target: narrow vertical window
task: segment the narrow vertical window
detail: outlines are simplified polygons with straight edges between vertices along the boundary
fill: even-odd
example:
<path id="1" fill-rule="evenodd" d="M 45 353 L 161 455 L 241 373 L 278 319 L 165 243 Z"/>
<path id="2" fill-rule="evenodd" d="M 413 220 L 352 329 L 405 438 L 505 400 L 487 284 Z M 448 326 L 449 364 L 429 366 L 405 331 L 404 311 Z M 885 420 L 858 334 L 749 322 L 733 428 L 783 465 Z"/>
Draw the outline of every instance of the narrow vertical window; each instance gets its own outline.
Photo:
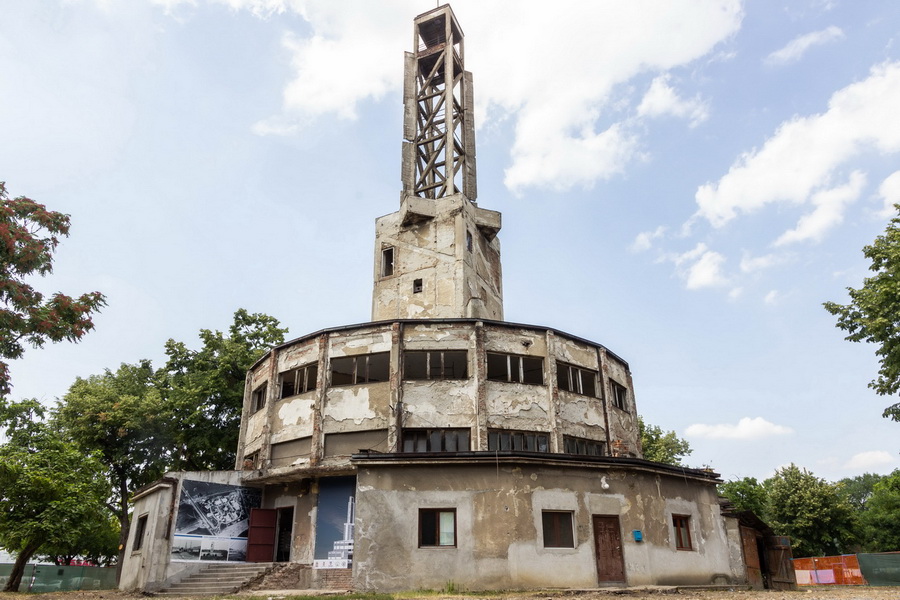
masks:
<path id="1" fill-rule="evenodd" d="M 264 383 L 253 391 L 251 401 L 251 412 L 257 412 L 265 406 L 266 402 L 267 384 Z"/>
<path id="2" fill-rule="evenodd" d="M 387 247 L 382 250 L 381 277 L 387 277 L 394 274 L 394 247 Z"/>
<path id="3" fill-rule="evenodd" d="M 690 516 L 682 515 L 673 515 L 673 525 L 675 537 L 675 541 L 676 549 L 681 550 L 692 550 L 692 544 L 690 532 Z"/>
<path id="4" fill-rule="evenodd" d="M 612 389 L 612 402 L 614 407 L 621 409 L 626 409 L 627 404 L 627 388 L 614 381 L 610 380 L 610 384 Z"/>
<path id="5" fill-rule="evenodd" d="M 143 539 L 145 534 L 148 515 L 145 514 L 140 516 L 136 524 L 132 547 L 132 552 L 140 550 L 143 544 Z"/>
<path id="6" fill-rule="evenodd" d="M 466 248 L 468 252 L 472 252 L 473 250 L 473 237 L 471 231 L 466 230 Z"/>
<path id="7" fill-rule="evenodd" d="M 423 280 L 421 279 L 415 279 L 413 283 L 413 293 L 419 293 L 423 291 Z"/>
<path id="8" fill-rule="evenodd" d="M 419 547 L 456 547 L 456 530 L 455 526 L 456 516 L 456 509 L 419 509 Z"/>

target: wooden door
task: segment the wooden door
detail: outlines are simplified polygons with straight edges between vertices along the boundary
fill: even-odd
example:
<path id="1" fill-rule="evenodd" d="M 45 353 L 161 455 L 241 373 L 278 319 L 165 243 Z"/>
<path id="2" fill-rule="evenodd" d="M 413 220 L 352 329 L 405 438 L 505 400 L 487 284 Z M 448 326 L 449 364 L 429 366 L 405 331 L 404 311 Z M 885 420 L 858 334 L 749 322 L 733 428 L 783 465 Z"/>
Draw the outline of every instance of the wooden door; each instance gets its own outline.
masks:
<path id="1" fill-rule="evenodd" d="M 273 562 L 275 551 L 277 516 L 277 509 L 263 509 L 253 508 L 250 513 L 247 553 L 247 562 Z"/>
<path id="2" fill-rule="evenodd" d="M 593 515 L 593 525 L 598 577 L 598 583 L 625 583 L 624 562 L 623 558 L 621 530 L 618 515 Z"/>

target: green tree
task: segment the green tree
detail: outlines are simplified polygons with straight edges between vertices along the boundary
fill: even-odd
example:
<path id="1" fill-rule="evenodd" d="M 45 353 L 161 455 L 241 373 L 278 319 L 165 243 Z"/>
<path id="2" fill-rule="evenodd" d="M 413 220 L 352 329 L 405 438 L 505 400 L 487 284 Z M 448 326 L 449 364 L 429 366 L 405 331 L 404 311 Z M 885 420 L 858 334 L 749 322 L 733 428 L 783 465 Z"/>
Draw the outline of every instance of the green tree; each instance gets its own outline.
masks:
<path id="1" fill-rule="evenodd" d="M 177 428 L 173 431 L 174 445 L 173 468 L 181 470 L 230 469 L 234 467 L 243 404 L 244 384 L 247 372 L 254 362 L 273 346 L 282 343 L 287 329 L 280 328 L 278 320 L 270 316 L 239 309 L 234 313 L 234 320 L 227 333 L 203 329 L 198 333 L 203 345 L 199 350 L 191 350 L 182 342 L 168 340 L 165 347 L 168 360 L 161 374 L 167 407 Z"/>
<path id="2" fill-rule="evenodd" d="M 801 557 L 840 554 L 849 549 L 856 543 L 859 524 L 857 511 L 840 495 L 837 486 L 817 477 L 810 472 L 792 464 L 777 471 L 774 476 L 764 482 L 769 499 L 767 516 L 769 523 L 778 535 L 790 536 L 795 557 Z"/>
<path id="3" fill-rule="evenodd" d="M 865 474 L 849 478 L 842 479 L 837 482 L 838 490 L 841 496 L 856 510 L 861 513 L 867 509 L 867 503 L 873 492 L 874 485 L 884 477 L 870 472 Z"/>
<path id="4" fill-rule="evenodd" d="M 682 458 L 690 454 L 692 450 L 686 440 L 677 437 L 674 431 L 665 432 L 659 426 L 649 425 L 645 423 L 642 416 L 638 416 L 638 423 L 644 459 L 671 465 L 683 466 Z"/>
<path id="5" fill-rule="evenodd" d="M 79 557 L 99 565 L 109 565 L 115 562 L 119 554 L 120 534 L 120 525 L 117 518 L 106 510 L 106 518 L 98 518 L 87 523 L 81 528 L 77 537 L 41 546 L 39 553 L 43 560 L 50 561 L 57 565 L 70 565 L 75 558 Z"/>
<path id="6" fill-rule="evenodd" d="M 109 492 L 102 474 L 102 467 L 94 457 L 81 451 L 68 441 L 52 422 L 45 419 L 45 409 L 34 399 L 12 404 L 0 399 L 0 421 L 5 427 L 6 441 L 0 448 L 0 544 L 18 556 L 3 591 L 18 591 L 26 563 L 39 549 L 72 544 L 107 514 L 103 503 Z"/>
<path id="7" fill-rule="evenodd" d="M 848 288 L 850 303 L 845 305 L 829 302 L 824 303 L 825 310 L 837 317 L 837 327 L 847 332 L 846 340 L 857 342 L 870 342 L 878 345 L 876 352 L 880 365 L 877 378 L 868 385 L 880 395 L 888 396 L 896 394 L 900 388 L 900 214 L 892 218 L 883 235 L 878 236 L 873 244 L 863 247 L 863 253 L 871 262 L 870 269 L 875 275 L 864 279 L 862 287 L 858 289 Z M 885 408 L 883 416 L 900 422 L 900 401 Z M 894 207 L 900 209 L 900 203 Z"/>
<path id="8" fill-rule="evenodd" d="M 160 477 L 171 460 L 169 450 L 173 433 L 178 424 L 172 420 L 157 386 L 156 373 L 147 359 L 136 364 L 123 364 L 116 372 L 106 370 L 103 374 L 91 376 L 86 379 L 78 378 L 56 408 L 56 418 L 67 433 L 84 452 L 95 453 L 105 468 L 105 476 L 111 491 L 108 506 L 120 522 L 120 544 L 123 548 L 128 535 L 130 520 L 128 499 L 131 491 Z"/>
<path id="9" fill-rule="evenodd" d="M 873 485 L 871 496 L 866 500 L 866 508 L 861 517 L 864 540 L 863 546 L 866 551 L 873 552 L 884 552 L 900 550 L 900 468 L 888 476 L 883 477 Z"/>
<path id="10" fill-rule="evenodd" d="M 70 225 L 69 215 L 52 211 L 26 197 L 9 198 L 4 182 L 0 182 L 0 398 L 8 395 L 11 388 L 8 361 L 22 357 L 26 346 L 41 347 L 46 342 L 77 341 L 93 328 L 91 315 L 106 303 L 103 295 L 98 292 L 85 293 L 76 299 L 58 292 L 47 298 L 24 280 L 35 275 L 44 276 L 52 272 L 53 254 L 62 236 L 68 236 Z"/>
<path id="11" fill-rule="evenodd" d="M 745 477 L 741 479 L 728 481 L 719 485 L 719 493 L 731 501 L 737 511 L 749 510 L 756 514 L 761 520 L 766 520 L 768 509 L 768 495 L 765 487 L 754 478 L 750 477 Z"/>

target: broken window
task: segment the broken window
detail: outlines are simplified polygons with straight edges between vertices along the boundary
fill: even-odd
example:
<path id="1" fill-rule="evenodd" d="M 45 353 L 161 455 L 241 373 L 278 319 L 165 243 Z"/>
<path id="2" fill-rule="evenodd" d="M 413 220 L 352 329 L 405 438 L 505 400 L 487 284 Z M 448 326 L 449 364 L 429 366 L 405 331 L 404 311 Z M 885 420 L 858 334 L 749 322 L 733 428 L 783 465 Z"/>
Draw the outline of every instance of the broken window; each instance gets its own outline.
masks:
<path id="1" fill-rule="evenodd" d="M 403 453 L 452 452 L 469 452 L 470 429 L 403 429 Z"/>
<path id="2" fill-rule="evenodd" d="M 291 396 L 308 392 L 316 389 L 316 383 L 318 368 L 318 363 L 312 363 L 301 367 L 280 373 L 279 377 L 280 381 L 280 398 L 286 398 Z"/>
<path id="3" fill-rule="evenodd" d="M 419 512 L 419 547 L 456 547 L 456 510 L 452 508 L 421 508 Z"/>
<path id="4" fill-rule="evenodd" d="M 614 381 L 610 380 L 612 402 L 614 407 L 625 410 L 627 406 L 627 388 Z"/>
<path id="5" fill-rule="evenodd" d="M 491 429 L 488 433 L 488 451 L 517 451 L 540 452 L 549 452 L 549 436 L 547 433 L 528 431 Z"/>
<path id="6" fill-rule="evenodd" d="M 564 452 L 568 454 L 592 456 L 605 456 L 605 446 L 604 442 L 589 439 L 570 436 L 564 436 Z"/>
<path id="7" fill-rule="evenodd" d="M 468 367 L 467 350 L 448 350 L 442 351 L 432 350 L 430 351 L 408 351 L 404 353 L 404 373 L 403 378 L 407 380 L 431 380 L 468 379 Z"/>
<path id="8" fill-rule="evenodd" d="M 555 511 L 542 511 L 542 524 L 544 543 L 544 547 L 549 548 L 574 548 L 573 517 L 573 512 Z"/>
<path id="9" fill-rule="evenodd" d="M 258 411 L 264 407 L 266 403 L 267 383 L 264 383 L 252 392 L 251 401 L 251 412 L 254 413 Z"/>
<path id="10" fill-rule="evenodd" d="M 415 279 L 413 283 L 413 293 L 419 293 L 423 291 L 423 280 L 421 279 Z"/>
<path id="11" fill-rule="evenodd" d="M 692 546 L 690 530 L 690 516 L 684 515 L 672 515 L 676 549 L 681 550 L 692 550 Z"/>
<path id="12" fill-rule="evenodd" d="M 492 380 L 539 385 L 543 385 L 543 358 L 528 356 L 487 352 L 487 379 Z"/>
<path id="13" fill-rule="evenodd" d="M 365 355 L 335 358 L 331 359 L 331 386 L 353 385 L 367 383 L 383 382 L 389 380 L 389 352 L 384 352 Z"/>
<path id="14" fill-rule="evenodd" d="M 245 456 L 243 463 L 243 470 L 253 470 L 259 468 L 260 460 L 260 455 L 259 451 L 257 451 Z"/>
<path id="15" fill-rule="evenodd" d="M 382 249 L 381 276 L 385 278 L 394 274 L 394 247 L 387 247 Z"/>
<path id="16" fill-rule="evenodd" d="M 134 538 L 132 544 L 132 552 L 138 551 L 142 548 L 148 517 L 147 513 L 139 517 L 136 525 Z"/>
<path id="17" fill-rule="evenodd" d="M 582 368 L 557 361 L 557 380 L 559 389 L 593 397 L 596 397 L 596 380 L 598 373 L 597 371 Z"/>

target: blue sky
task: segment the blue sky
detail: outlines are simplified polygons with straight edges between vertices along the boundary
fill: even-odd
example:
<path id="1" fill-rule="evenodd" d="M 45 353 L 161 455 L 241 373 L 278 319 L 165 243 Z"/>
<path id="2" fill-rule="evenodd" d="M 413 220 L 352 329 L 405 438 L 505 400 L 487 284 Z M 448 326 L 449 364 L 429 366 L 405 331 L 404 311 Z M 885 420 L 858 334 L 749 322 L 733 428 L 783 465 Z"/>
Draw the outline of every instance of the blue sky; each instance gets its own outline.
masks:
<path id="1" fill-rule="evenodd" d="M 693 466 L 711 465 L 726 478 L 768 475 L 792 461 L 830 480 L 900 467 L 900 425 L 879 416 L 888 403 L 866 387 L 878 368 L 873 347 L 845 342 L 821 302 L 846 300 L 845 287 L 860 285 L 868 270 L 860 249 L 882 231 L 900 199 L 900 3 L 885 1 L 768 0 L 555 2 L 459 0 L 452 5 L 466 35 L 466 63 L 475 80 L 480 207 L 503 211 L 502 245 L 506 320 L 554 327 L 602 343 L 631 364 L 639 413 L 691 441 Z M 46 291 L 103 291 L 110 301 L 84 342 L 32 350 L 12 366 L 14 395 L 54 402 L 76 378 L 148 357 L 161 365 L 166 338 L 196 343 L 199 328 L 225 329 L 239 306 L 278 317 L 293 336 L 370 318 L 373 220 L 399 207 L 402 53 L 412 46 L 412 18 L 436 5 L 433 1 L 290 0 L 0 0 L 0 175 L 12 195 L 25 195 L 72 215 L 72 234 L 58 249 L 55 273 L 38 284 Z"/>

